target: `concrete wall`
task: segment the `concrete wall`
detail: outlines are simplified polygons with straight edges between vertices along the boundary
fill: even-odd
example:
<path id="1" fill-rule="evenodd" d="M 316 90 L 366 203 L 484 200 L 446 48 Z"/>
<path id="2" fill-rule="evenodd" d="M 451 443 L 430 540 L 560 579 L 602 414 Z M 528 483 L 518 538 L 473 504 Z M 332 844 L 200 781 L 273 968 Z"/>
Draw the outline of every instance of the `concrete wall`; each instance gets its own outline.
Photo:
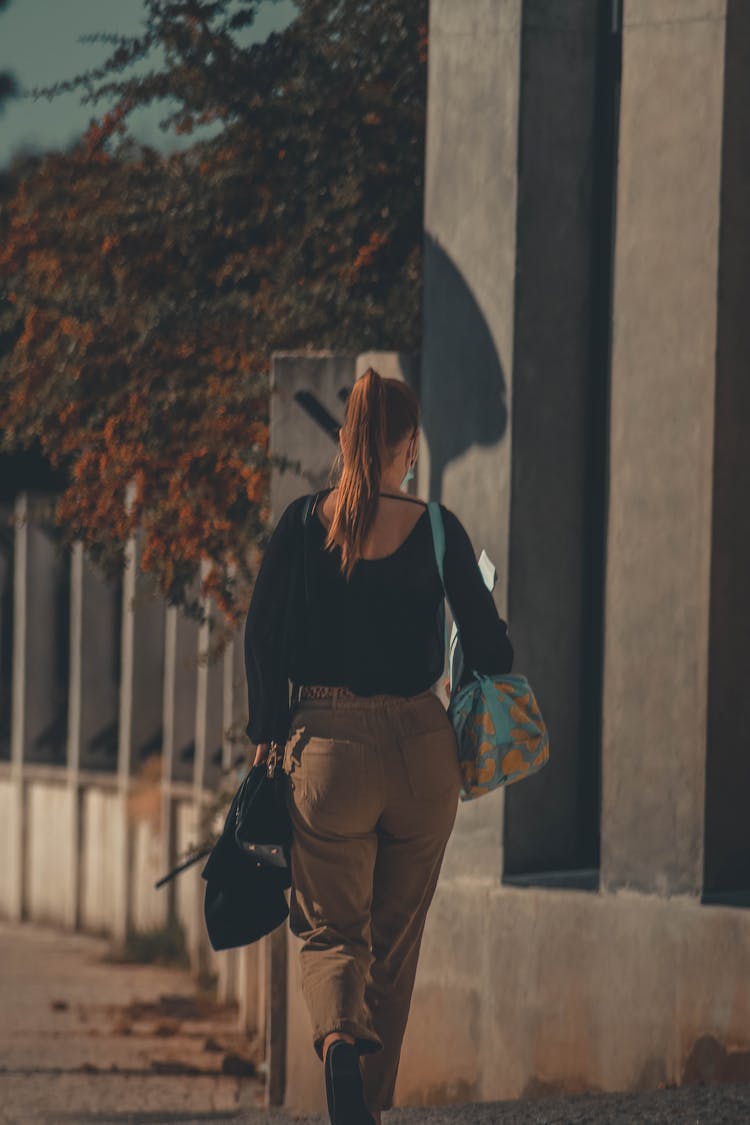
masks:
<path id="1" fill-rule="evenodd" d="M 511 453 L 509 429 L 513 356 L 520 50 L 521 0 L 473 0 L 460 6 L 448 0 L 434 0 L 431 6 L 426 157 L 424 320 L 421 394 L 424 434 L 417 471 L 419 496 L 440 500 L 459 515 L 478 554 L 484 546 L 497 568 L 496 605 L 507 620 Z M 490 875 L 500 873 L 503 823 L 503 799 L 464 808 L 454 835 L 453 851 L 465 853 L 465 862 Z M 497 127 L 486 128 L 488 115 Z"/>
<path id="2" fill-rule="evenodd" d="M 650 1089 L 664 1083 L 748 1078 L 750 994 L 745 985 L 750 967 L 750 913 L 700 905 L 687 897 L 665 898 L 628 892 L 596 895 L 571 890 L 525 889 L 473 884 L 467 879 L 442 879 L 428 919 L 397 1089 L 398 1104 L 498 1099 L 587 1090 Z"/>
<path id="3" fill-rule="evenodd" d="M 605 4 L 532 0 L 433 0 L 431 9 L 426 218 L 425 332 L 421 390 L 426 438 L 418 494 L 440 498 L 463 518 L 477 551 L 484 545 L 499 568 L 498 600 L 551 727 L 551 763 L 538 779 L 461 807 L 426 930 L 396 1092 L 396 1104 L 530 1096 L 556 1091 L 639 1089 L 670 1083 L 750 1078 L 750 913 L 705 903 L 704 862 L 716 885 L 748 885 L 746 811 L 749 780 L 742 737 L 748 667 L 744 638 L 748 542 L 743 504 L 749 481 L 742 422 L 747 416 L 747 145 L 748 8 L 717 0 L 624 0 L 624 17 L 612 313 L 611 373 L 609 358 L 609 298 L 595 297 L 606 256 L 597 182 L 592 170 L 601 155 L 593 105 L 602 87 L 602 52 L 615 52 L 598 22 Z M 296 1110 L 323 1108 L 322 1080 L 292 958 L 288 976 L 287 1103 Z M 508 866 L 522 874 L 546 855 L 553 871 L 591 855 L 601 832 L 601 868 L 591 890 L 508 884 Z M 603 669 L 597 682 L 582 634 L 591 545 L 598 551 Z M 601 753 L 602 784 L 580 801 Z M 582 841 L 580 817 L 593 817 L 595 833 Z M 598 499 L 588 498 L 596 468 Z"/>
<path id="4" fill-rule="evenodd" d="M 0 912 L 7 917 L 13 915 L 18 899 L 17 866 L 12 859 L 20 834 L 20 814 L 18 794 L 18 786 L 11 777 L 0 777 L 0 854 L 8 858 L 8 862 L 0 864 Z"/>
<path id="5" fill-rule="evenodd" d="M 726 4 L 717 0 L 630 0 L 625 9 L 617 217 L 611 403 L 604 706 L 601 878 L 607 890 L 626 886 L 661 894 L 699 894 L 702 887 L 709 635 L 714 407 L 716 388 L 717 303 Z"/>
<path id="6" fill-rule="evenodd" d="M 112 920 L 116 915 L 118 902 L 128 891 L 122 884 L 122 865 L 117 861 L 125 844 L 124 826 L 121 815 L 122 806 L 115 791 L 89 787 L 83 794 L 82 836 L 79 862 L 81 866 L 81 897 L 80 920 L 81 928 L 88 932 L 105 934 L 111 932 Z"/>
<path id="7" fill-rule="evenodd" d="M 25 889 L 27 917 L 33 922 L 50 923 L 71 917 L 73 906 L 71 900 L 74 883 L 68 876 L 68 865 L 71 859 L 69 848 L 61 845 L 62 841 L 72 841 L 75 792 L 63 782 L 47 783 L 41 781 L 28 787 L 25 828 L 28 841 L 26 883 Z"/>

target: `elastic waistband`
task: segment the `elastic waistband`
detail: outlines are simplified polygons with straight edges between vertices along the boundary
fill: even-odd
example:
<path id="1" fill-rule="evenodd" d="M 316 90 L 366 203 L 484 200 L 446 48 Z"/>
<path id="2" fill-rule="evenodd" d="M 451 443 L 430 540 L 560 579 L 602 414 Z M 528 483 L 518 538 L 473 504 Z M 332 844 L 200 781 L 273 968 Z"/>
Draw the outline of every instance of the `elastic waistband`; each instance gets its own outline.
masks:
<path id="1" fill-rule="evenodd" d="M 431 688 L 411 696 L 401 696 L 390 694 L 358 695 L 345 686 L 319 685 L 294 685 L 291 704 L 309 707 L 322 707 L 379 709 L 409 704 L 435 695 Z M 309 695 L 304 694 L 308 689 L 312 689 Z"/>

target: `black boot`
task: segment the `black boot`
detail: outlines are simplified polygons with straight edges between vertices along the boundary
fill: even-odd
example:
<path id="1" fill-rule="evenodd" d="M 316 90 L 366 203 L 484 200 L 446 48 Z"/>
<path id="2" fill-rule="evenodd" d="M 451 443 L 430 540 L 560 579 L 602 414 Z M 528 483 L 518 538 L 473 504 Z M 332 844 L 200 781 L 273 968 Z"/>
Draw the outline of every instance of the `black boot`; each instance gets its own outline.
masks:
<path id="1" fill-rule="evenodd" d="M 359 1056 L 354 1046 L 344 1040 L 334 1040 L 327 1050 L 324 1064 L 327 1102 L 331 1125 L 376 1125 L 365 1104 L 362 1079 L 359 1061 Z"/>

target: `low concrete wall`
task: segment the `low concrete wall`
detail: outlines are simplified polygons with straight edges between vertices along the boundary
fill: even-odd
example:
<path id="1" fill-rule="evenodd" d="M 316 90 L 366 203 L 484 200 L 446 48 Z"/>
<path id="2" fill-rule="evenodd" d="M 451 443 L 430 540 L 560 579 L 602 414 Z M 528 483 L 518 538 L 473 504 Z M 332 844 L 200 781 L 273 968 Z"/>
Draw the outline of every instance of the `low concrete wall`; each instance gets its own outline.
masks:
<path id="1" fill-rule="evenodd" d="M 133 926 L 138 930 L 162 927 L 167 921 L 166 898 L 162 889 L 155 889 L 154 884 L 163 873 L 163 843 L 160 823 L 151 819 L 143 819 L 135 822 L 131 830 L 131 845 L 132 849 L 130 890 L 131 896 L 131 917 Z"/>
<path id="2" fill-rule="evenodd" d="M 71 852 L 75 810 L 75 791 L 63 782 L 61 783 L 34 782 L 27 785 L 26 800 L 27 804 L 26 829 L 28 842 L 26 882 L 25 890 L 27 917 L 33 922 L 66 924 L 72 916 L 74 908 L 74 881 L 70 878 L 71 866 L 77 859 Z"/>
<path id="3" fill-rule="evenodd" d="M 205 948 L 206 938 L 202 912 L 203 895 L 205 884 L 200 875 L 203 864 L 199 862 L 179 876 L 175 892 L 175 915 L 184 928 L 188 949 L 198 951 Z M 191 802 L 185 801 L 178 804 L 175 813 L 176 852 L 182 855 L 197 839 L 195 808 Z"/>
<path id="4" fill-rule="evenodd" d="M 82 794 L 82 834 L 80 859 L 82 872 L 80 925 L 86 932 L 103 934 L 111 932 L 118 901 L 122 894 L 120 865 L 118 859 L 124 846 L 124 828 L 118 795 L 112 790 L 89 788 Z"/>
<path id="5" fill-rule="evenodd" d="M 688 897 L 661 898 L 624 891 L 609 895 L 565 890 L 508 887 L 466 875 L 441 880 L 428 917 L 395 1096 L 396 1105 L 413 1105 L 513 1098 L 547 1093 L 649 1089 L 662 1084 L 750 1077 L 750 913 L 702 904 Z M 293 1110 L 320 1111 L 325 1107 L 322 1068 L 313 1051 L 309 1019 L 299 988 L 298 941 L 290 936 L 288 1063 L 286 1104 Z"/>
<path id="6" fill-rule="evenodd" d="M 623 891 L 610 896 L 582 892 L 473 885 L 465 879 L 441 881 L 429 916 L 396 1093 L 397 1104 L 502 1099 L 559 1091 L 646 1089 L 665 1083 L 721 1079 L 733 1071 L 750 1078 L 750 989 L 750 914 L 706 905 L 685 897 L 665 899 Z"/>
<path id="7" fill-rule="evenodd" d="M 18 833 L 18 820 L 19 814 L 16 783 L 8 777 L 0 779 L 0 854 L 6 859 L 0 866 L 0 915 L 7 918 L 13 917 L 16 906 L 17 886 L 16 864 L 8 861 L 13 855 Z"/>

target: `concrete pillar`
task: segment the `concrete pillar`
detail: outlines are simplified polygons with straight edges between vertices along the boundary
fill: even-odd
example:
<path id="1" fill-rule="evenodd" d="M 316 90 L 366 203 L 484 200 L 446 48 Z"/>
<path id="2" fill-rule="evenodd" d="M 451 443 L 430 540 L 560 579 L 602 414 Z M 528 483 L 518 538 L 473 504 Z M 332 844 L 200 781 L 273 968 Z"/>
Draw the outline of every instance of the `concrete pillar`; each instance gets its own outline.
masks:
<path id="1" fill-rule="evenodd" d="M 259 944 L 255 943 L 239 950 L 238 983 L 238 995 L 239 1023 L 240 1029 L 250 1036 L 257 1036 L 259 1024 Z"/>
<path id="2" fill-rule="evenodd" d="M 225 754 L 224 739 L 225 673 L 224 654 L 216 651 L 218 628 L 215 608 L 211 599 L 202 596 L 200 600 L 205 617 L 198 629 L 198 644 L 195 707 L 195 762 L 193 783 L 197 820 L 204 821 L 205 793 L 214 794 L 222 788 L 222 765 Z M 236 951 L 230 950 L 213 955 L 206 943 L 206 937 L 202 924 L 198 930 L 201 936 L 201 949 L 196 951 L 197 958 L 212 959 L 218 974 L 218 994 L 223 1003 L 234 999 L 237 974 Z M 210 564 L 204 559 L 201 569 L 201 578 L 206 577 Z M 203 918 L 203 905 L 200 901 L 201 923 Z"/>
<path id="3" fill-rule="evenodd" d="M 507 619 L 511 461 L 509 425 L 513 361 L 519 103 L 522 0 L 433 0 L 431 5 L 426 156 L 424 322 L 421 387 L 424 432 L 418 467 L 418 496 L 439 500 L 460 515 L 478 555 L 484 547 L 497 567 L 496 605 Z M 445 861 L 447 873 L 480 872 L 492 885 L 501 877 L 503 796 L 495 793 L 461 808 Z M 486 127 L 490 113 L 495 127 Z"/>
<path id="4" fill-rule="evenodd" d="M 726 0 L 627 0 L 624 9 L 623 58 L 615 266 L 603 711 L 602 886 L 610 892 L 624 886 L 648 893 L 697 895 L 701 889 L 709 647 L 709 609 L 717 337 L 716 288 L 719 262 L 722 122 L 725 70 Z"/>
<path id="5" fill-rule="evenodd" d="M 161 857 L 164 874 L 176 864 L 176 829 L 175 804 L 173 792 L 175 729 L 175 701 L 176 655 L 178 608 L 174 606 L 166 606 L 165 617 L 164 689 L 163 697 L 162 740 L 162 772 Z M 166 920 L 172 920 L 176 912 L 174 879 L 160 889 L 165 904 L 164 909 Z"/>
<path id="6" fill-rule="evenodd" d="M 213 791 L 220 785 L 224 745 L 223 725 L 224 681 L 223 654 L 216 653 L 217 624 L 215 620 L 215 608 L 209 599 L 204 599 L 203 603 L 207 618 L 198 630 L 197 678 L 195 724 L 196 751 L 195 784 Z"/>
<path id="7" fill-rule="evenodd" d="M 70 812 L 70 838 L 68 844 L 70 863 L 69 877 L 71 892 L 67 901 L 68 913 L 65 922 L 72 928 L 78 928 L 82 912 L 82 803 L 80 789 L 81 729 L 83 687 L 82 672 L 83 592 L 84 550 L 83 543 L 79 541 L 73 544 L 71 552 L 70 595 L 70 645 L 68 706 L 67 759 L 67 782 L 69 790 Z"/>
<path id="8" fill-rule="evenodd" d="M 10 761 L 10 745 L 13 644 L 13 543 L 14 508 L 9 504 L 0 504 L 0 519 L 9 532 L 0 539 L 0 761 Z"/>
<path id="9" fill-rule="evenodd" d="M 16 500 L 14 513 L 13 544 L 14 555 L 12 684 L 10 746 L 12 795 L 10 805 L 12 823 L 8 831 L 9 853 L 8 907 L 11 920 L 21 920 L 25 913 L 25 882 L 27 841 L 26 837 L 25 790 L 23 777 L 26 735 L 27 606 L 28 598 L 28 494 L 20 493 Z"/>
<path id="10" fill-rule="evenodd" d="M 150 577 L 139 570 L 139 543 L 142 533 L 138 531 L 128 541 L 125 551 L 121 636 L 118 750 L 118 825 L 123 845 L 118 865 L 117 909 L 113 924 L 114 934 L 120 940 L 125 937 L 132 920 L 132 894 L 133 834 L 128 811 L 128 800 L 132 776 L 140 770 L 146 757 L 154 753 L 161 754 L 164 678 L 164 603 L 154 592 Z M 128 488 L 125 499 L 127 510 L 133 504 L 134 482 Z"/>
<path id="11" fill-rule="evenodd" d="M 227 641 L 221 660 L 222 696 L 221 767 L 227 789 L 233 792 L 249 759 L 247 740 L 244 731 L 246 724 L 246 691 L 242 657 L 243 649 L 243 630 L 239 627 Z M 228 1002 L 237 1001 L 239 1027 L 246 1032 L 253 1032 L 257 1021 L 257 982 L 250 979 L 254 971 L 257 975 L 257 960 L 246 955 L 254 946 L 225 951 L 219 962 L 219 993 Z"/>
<path id="12" fill-rule="evenodd" d="M 197 808 L 200 806 L 201 795 L 206 781 L 206 767 L 208 732 L 207 728 L 208 718 L 208 682 L 209 678 L 208 655 L 210 640 L 210 624 L 208 616 L 209 609 L 205 598 L 201 597 L 200 602 L 205 617 L 198 627 L 198 643 L 195 700 L 195 755 L 193 771 L 193 783 Z M 201 568 L 201 580 L 206 575 L 207 565 L 204 559 Z"/>
<path id="13" fill-rule="evenodd" d="M 134 688 L 133 679 L 135 618 L 134 601 L 136 586 L 137 544 L 133 535 L 125 545 L 124 562 L 121 638 L 118 732 L 118 759 L 117 768 L 118 788 L 116 833 L 119 843 L 115 878 L 115 912 L 112 922 L 113 938 L 123 942 L 131 925 L 129 888 L 131 873 L 131 837 L 127 804 L 132 764 L 132 725 Z M 127 511 L 133 505 L 134 487 L 131 483 L 127 491 L 125 502 Z"/>

